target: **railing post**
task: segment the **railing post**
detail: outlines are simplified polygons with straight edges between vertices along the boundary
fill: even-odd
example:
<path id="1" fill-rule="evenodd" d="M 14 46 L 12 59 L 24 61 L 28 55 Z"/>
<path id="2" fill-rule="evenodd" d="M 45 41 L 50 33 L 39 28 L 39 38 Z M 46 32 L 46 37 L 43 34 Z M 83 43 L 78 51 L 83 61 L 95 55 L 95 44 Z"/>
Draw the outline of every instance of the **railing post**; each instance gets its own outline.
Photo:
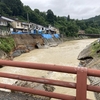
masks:
<path id="1" fill-rule="evenodd" d="M 80 67 L 79 69 L 78 67 L 77 74 L 77 78 L 76 91 L 76 100 L 88 100 L 86 99 L 87 97 L 87 68 L 84 68 Z"/>

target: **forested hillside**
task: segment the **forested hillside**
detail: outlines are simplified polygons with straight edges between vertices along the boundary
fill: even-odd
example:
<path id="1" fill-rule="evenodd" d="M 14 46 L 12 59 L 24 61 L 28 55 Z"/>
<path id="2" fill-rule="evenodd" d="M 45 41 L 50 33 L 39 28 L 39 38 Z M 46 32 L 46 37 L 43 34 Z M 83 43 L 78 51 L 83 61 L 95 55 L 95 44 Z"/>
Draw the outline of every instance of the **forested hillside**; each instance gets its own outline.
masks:
<path id="1" fill-rule="evenodd" d="M 84 33 L 93 34 L 100 34 L 100 16 L 93 18 L 92 18 L 88 20 L 78 20 L 70 19 L 70 15 L 64 17 L 58 16 L 55 15 L 51 9 L 49 9 L 45 12 L 40 12 L 39 9 L 35 9 L 33 10 L 28 6 L 23 5 L 23 3 L 19 0 L 0 0 L 0 11 L 1 15 L 12 18 L 18 18 L 18 19 L 23 21 L 27 21 L 27 14 L 29 17 L 29 21 L 31 22 L 45 26 L 49 26 L 47 25 L 50 24 L 55 27 L 60 29 L 60 33 L 65 34 L 68 36 L 77 36 L 78 31 L 80 30 L 84 30 L 86 32 Z M 95 18 L 99 20 L 94 20 Z"/>

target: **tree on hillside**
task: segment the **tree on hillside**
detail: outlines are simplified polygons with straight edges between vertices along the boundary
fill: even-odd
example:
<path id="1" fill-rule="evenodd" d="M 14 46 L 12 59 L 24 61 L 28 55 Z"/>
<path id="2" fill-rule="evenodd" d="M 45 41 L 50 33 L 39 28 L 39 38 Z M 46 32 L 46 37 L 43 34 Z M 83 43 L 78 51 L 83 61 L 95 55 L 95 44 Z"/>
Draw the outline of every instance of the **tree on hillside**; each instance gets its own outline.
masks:
<path id="1" fill-rule="evenodd" d="M 76 20 L 76 23 L 80 30 L 85 30 L 87 27 L 86 23 L 84 21 Z"/>
<path id="2" fill-rule="evenodd" d="M 19 0 L 1 0 L 2 3 L 6 4 L 6 5 L 12 12 L 12 16 L 17 16 L 22 15 L 23 11 L 23 5 L 21 1 Z"/>
<path id="3" fill-rule="evenodd" d="M 47 21 L 50 23 L 48 24 L 54 25 L 54 21 L 55 17 L 53 11 L 49 9 L 47 12 Z"/>
<path id="4" fill-rule="evenodd" d="M 68 35 L 71 36 L 77 36 L 78 30 L 79 30 L 76 24 L 72 23 L 74 24 L 70 23 L 69 23 L 67 27 Z"/>
<path id="5" fill-rule="evenodd" d="M 67 20 L 70 21 L 70 15 L 68 15 Z"/>
<path id="6" fill-rule="evenodd" d="M 39 9 L 34 9 L 34 12 L 39 15 L 40 13 Z"/>
<path id="7" fill-rule="evenodd" d="M 6 16 L 7 16 L 12 14 L 12 12 L 4 3 L 0 2 L 0 14 Z"/>
<path id="8" fill-rule="evenodd" d="M 86 34 L 100 34 L 100 29 L 97 29 L 92 27 L 88 27 L 85 31 Z"/>

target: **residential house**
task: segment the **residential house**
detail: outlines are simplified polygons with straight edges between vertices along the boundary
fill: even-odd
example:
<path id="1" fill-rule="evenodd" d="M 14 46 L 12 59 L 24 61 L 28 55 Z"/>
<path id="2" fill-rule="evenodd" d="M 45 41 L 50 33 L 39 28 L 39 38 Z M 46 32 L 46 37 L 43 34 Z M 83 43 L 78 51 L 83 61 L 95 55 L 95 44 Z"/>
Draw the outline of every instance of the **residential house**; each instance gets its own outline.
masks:
<path id="1" fill-rule="evenodd" d="M 38 34 L 45 33 L 45 29 L 46 29 L 44 26 L 33 23 L 30 23 L 30 27 L 31 33 Z"/>
<path id="2" fill-rule="evenodd" d="M 33 23 L 29 22 L 31 23 L 23 22 L 22 22 L 17 19 L 13 19 L 15 20 L 2 16 L 0 16 L 0 34 L 9 33 L 7 32 L 12 33 L 33 33 L 37 34 L 48 33 L 52 34 L 57 33 L 59 33 L 59 30 L 54 27 L 53 28 L 50 24 L 48 28 L 44 27 L 44 26 Z"/>
<path id="3" fill-rule="evenodd" d="M 29 25 L 29 31 L 30 33 L 34 33 L 34 31 L 36 28 L 37 24 L 33 23 L 30 22 Z"/>
<path id="4" fill-rule="evenodd" d="M 10 34 L 10 24 L 13 20 L 9 18 L 2 16 L 0 16 L 0 35 L 5 35 Z"/>
<path id="5" fill-rule="evenodd" d="M 22 22 L 18 20 L 14 20 L 11 24 L 13 28 L 14 33 L 15 32 L 28 33 L 29 32 L 30 33 L 33 28 L 33 24 L 32 23 Z"/>
<path id="6" fill-rule="evenodd" d="M 48 28 L 52 34 L 56 33 L 59 34 L 60 32 L 58 31 L 60 30 L 56 28 L 51 26 L 50 24 Z"/>
<path id="7" fill-rule="evenodd" d="M 11 22 L 11 26 L 13 27 L 13 32 L 16 32 L 23 31 L 24 26 L 23 25 L 21 21 L 15 20 Z"/>
<path id="8" fill-rule="evenodd" d="M 22 32 L 24 33 L 28 33 L 30 30 L 30 24 L 25 22 L 23 22 L 21 23 L 22 27 Z"/>

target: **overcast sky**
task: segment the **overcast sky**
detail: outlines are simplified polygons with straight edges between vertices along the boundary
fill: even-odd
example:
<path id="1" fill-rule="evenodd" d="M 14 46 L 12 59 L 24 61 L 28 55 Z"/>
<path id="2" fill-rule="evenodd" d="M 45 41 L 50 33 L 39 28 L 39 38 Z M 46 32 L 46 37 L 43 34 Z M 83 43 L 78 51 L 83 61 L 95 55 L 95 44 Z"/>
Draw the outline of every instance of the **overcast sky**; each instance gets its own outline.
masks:
<path id="1" fill-rule="evenodd" d="M 100 15 L 100 0 L 21 0 L 24 5 L 27 5 L 31 7 L 32 10 L 33 8 L 33 10 L 37 8 L 38 9 L 41 11 L 45 11 L 45 12 L 49 9 L 51 9 L 54 13 L 55 15 L 60 16 L 66 16 L 70 15 L 71 18 L 78 19 L 85 19 L 96 16 L 96 15 Z"/>

